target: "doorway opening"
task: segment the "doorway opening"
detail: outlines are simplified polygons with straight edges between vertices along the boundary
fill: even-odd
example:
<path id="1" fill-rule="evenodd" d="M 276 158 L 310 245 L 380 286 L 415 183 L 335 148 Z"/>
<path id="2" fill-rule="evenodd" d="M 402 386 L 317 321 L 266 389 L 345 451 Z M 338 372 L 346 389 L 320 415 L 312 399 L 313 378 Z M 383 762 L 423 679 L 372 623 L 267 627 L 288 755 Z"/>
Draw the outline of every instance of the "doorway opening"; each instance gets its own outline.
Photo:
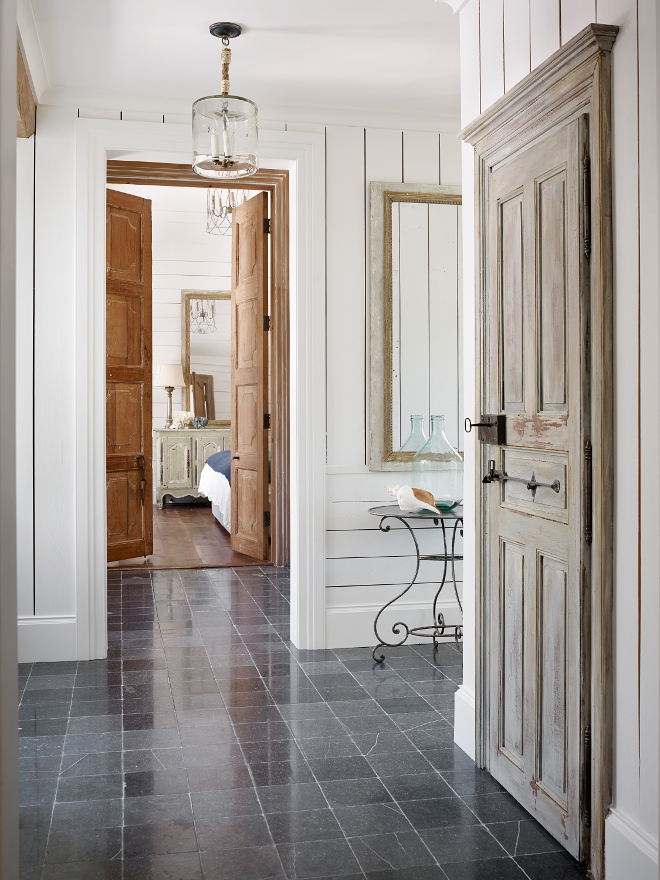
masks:
<path id="1" fill-rule="evenodd" d="M 153 523 L 153 542 L 145 541 L 143 555 L 127 557 L 125 551 L 108 553 L 108 569 L 198 568 L 251 565 L 266 561 L 283 567 L 289 564 L 288 285 L 288 172 L 263 170 L 248 181 L 217 183 L 198 178 L 188 166 L 109 161 L 107 175 L 108 204 L 128 198 L 143 200 L 150 215 L 150 240 L 144 235 L 141 243 L 151 251 L 143 264 L 150 272 L 152 318 L 143 338 L 153 372 L 153 391 L 146 381 L 142 412 L 152 442 L 144 449 L 141 475 L 145 517 Z M 211 190 L 225 201 L 233 194 L 228 234 L 208 234 L 207 203 Z M 260 263 L 259 279 L 245 277 L 246 241 L 255 244 L 254 264 Z M 108 475 L 108 531 L 110 552 L 113 503 Z M 167 394 L 176 420 L 170 427 Z M 239 223 L 243 223 L 240 252 L 237 244 Z M 105 395 L 112 409 L 110 384 Z M 111 312 L 107 310 L 109 347 Z M 178 369 L 180 380 L 167 377 Z M 113 258 L 108 249 L 108 274 Z"/>

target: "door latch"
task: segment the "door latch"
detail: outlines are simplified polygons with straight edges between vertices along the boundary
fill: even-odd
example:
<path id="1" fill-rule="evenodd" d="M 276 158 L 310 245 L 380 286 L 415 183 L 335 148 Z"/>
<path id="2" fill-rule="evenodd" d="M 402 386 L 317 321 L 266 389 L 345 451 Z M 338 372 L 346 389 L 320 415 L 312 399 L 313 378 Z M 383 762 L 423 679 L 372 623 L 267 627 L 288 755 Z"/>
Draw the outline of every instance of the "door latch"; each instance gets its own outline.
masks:
<path id="1" fill-rule="evenodd" d="M 145 457 L 142 455 L 138 455 L 136 458 L 136 462 L 141 471 L 140 487 L 142 504 L 144 507 L 145 501 L 146 477 L 145 468 Z"/>
<path id="2" fill-rule="evenodd" d="M 543 483 L 536 480 L 534 471 L 530 480 L 524 478 L 509 476 L 505 472 L 496 470 L 495 464 L 495 460 L 488 461 L 488 470 L 482 481 L 485 485 L 495 481 L 504 482 L 508 481 L 521 483 L 525 484 L 527 489 L 531 491 L 533 500 L 535 500 L 536 492 L 538 488 L 548 488 L 559 494 L 561 488 L 560 481 L 556 480 L 551 483 Z"/>
<path id="3" fill-rule="evenodd" d="M 474 423 L 468 418 L 465 419 L 464 427 L 466 433 L 470 433 L 473 427 L 479 427 L 478 438 L 482 443 L 487 443 L 493 445 L 506 445 L 506 416 L 503 414 L 491 415 L 482 415 L 480 422 Z"/>

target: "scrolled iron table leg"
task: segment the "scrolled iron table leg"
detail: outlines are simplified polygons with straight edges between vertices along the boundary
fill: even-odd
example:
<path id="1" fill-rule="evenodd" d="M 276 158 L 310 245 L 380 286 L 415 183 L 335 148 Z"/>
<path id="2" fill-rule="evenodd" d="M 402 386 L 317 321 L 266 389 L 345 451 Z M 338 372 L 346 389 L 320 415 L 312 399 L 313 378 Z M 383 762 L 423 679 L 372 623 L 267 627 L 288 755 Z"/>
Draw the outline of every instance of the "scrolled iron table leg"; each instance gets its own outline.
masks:
<path id="1" fill-rule="evenodd" d="M 404 644 L 408 637 L 410 632 L 409 627 L 404 622 L 397 622 L 392 627 L 392 631 L 395 636 L 399 636 L 401 626 L 405 631 L 403 638 L 395 642 L 389 642 L 383 639 L 378 630 L 378 622 L 382 613 L 407 593 L 415 583 L 418 575 L 420 563 L 420 554 L 418 542 L 413 530 L 404 518 L 393 514 L 383 516 L 379 524 L 379 529 L 384 532 L 390 531 L 390 525 L 383 525 L 386 519 L 393 518 L 401 522 L 409 531 L 414 541 L 416 552 L 416 566 L 414 575 L 409 585 L 399 594 L 380 609 L 374 621 L 374 630 L 378 643 L 374 648 L 371 655 L 376 663 L 384 663 L 385 657 L 381 652 L 380 658 L 376 656 L 376 652 L 381 646 L 392 647 L 398 647 Z"/>

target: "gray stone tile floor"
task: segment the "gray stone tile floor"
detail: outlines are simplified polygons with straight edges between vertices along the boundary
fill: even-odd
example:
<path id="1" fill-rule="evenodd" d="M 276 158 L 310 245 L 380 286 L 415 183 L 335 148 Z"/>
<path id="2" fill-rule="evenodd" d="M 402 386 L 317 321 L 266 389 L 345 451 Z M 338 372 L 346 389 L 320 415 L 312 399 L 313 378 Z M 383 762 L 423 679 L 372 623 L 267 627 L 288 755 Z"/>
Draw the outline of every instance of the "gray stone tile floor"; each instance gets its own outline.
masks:
<path id="1" fill-rule="evenodd" d="M 585 874 L 554 840 L 490 777 L 453 744 L 453 695 L 462 677 L 462 656 L 452 644 L 387 648 L 385 665 L 373 664 L 370 649 L 299 651 L 289 642 L 289 572 L 269 567 L 193 571 L 109 572 L 107 660 L 20 666 L 21 878 L 25 880 L 298 880 L 329 878 L 348 880 L 569 880 Z"/>

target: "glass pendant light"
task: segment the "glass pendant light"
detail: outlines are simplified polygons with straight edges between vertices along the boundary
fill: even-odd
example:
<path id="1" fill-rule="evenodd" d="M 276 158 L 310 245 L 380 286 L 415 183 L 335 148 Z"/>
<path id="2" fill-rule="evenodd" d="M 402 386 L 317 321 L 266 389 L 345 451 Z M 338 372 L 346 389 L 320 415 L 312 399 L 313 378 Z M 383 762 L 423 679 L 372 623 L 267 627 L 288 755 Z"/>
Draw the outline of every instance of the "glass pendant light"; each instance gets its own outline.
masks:
<path id="1" fill-rule="evenodd" d="M 202 177 L 219 179 L 233 179 L 253 175 L 258 169 L 258 111 L 255 103 L 246 98 L 229 95 L 229 66 L 231 59 L 231 51 L 228 47 L 230 39 L 241 35 L 241 27 L 237 24 L 222 22 L 210 25 L 210 33 L 223 39 L 222 59 L 222 94 L 198 99 L 193 105 L 193 170 Z"/>

